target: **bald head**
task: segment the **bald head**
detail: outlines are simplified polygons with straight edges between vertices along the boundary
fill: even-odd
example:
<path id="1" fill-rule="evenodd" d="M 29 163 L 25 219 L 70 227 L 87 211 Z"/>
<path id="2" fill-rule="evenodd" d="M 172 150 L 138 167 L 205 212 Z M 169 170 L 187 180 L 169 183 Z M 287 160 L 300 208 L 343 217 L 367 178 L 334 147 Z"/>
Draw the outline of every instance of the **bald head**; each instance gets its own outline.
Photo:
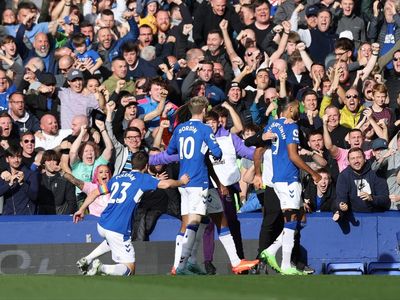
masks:
<path id="1" fill-rule="evenodd" d="M 72 135 L 76 136 L 79 135 L 81 127 L 84 126 L 88 126 L 88 120 L 87 116 L 83 115 L 78 115 L 74 116 L 71 123 Z"/>
<path id="2" fill-rule="evenodd" d="M 58 131 L 58 123 L 56 119 L 53 115 L 49 114 L 44 114 L 40 120 L 40 126 L 42 130 L 45 134 L 52 135 L 57 135 Z"/>

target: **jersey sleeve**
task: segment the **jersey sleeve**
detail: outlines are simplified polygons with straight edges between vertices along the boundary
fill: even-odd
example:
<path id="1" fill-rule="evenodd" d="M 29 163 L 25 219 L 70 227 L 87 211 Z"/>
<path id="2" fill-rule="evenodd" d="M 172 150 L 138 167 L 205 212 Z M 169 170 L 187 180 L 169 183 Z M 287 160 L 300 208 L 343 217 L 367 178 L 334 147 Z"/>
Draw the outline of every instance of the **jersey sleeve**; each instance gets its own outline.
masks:
<path id="1" fill-rule="evenodd" d="M 159 180 L 152 176 L 148 174 L 144 174 L 143 179 L 143 186 L 140 188 L 144 191 L 148 191 L 157 189 L 158 187 Z"/>
<path id="2" fill-rule="evenodd" d="M 299 130 L 297 124 L 288 124 L 289 126 L 287 127 L 286 134 L 286 144 L 299 144 Z"/>

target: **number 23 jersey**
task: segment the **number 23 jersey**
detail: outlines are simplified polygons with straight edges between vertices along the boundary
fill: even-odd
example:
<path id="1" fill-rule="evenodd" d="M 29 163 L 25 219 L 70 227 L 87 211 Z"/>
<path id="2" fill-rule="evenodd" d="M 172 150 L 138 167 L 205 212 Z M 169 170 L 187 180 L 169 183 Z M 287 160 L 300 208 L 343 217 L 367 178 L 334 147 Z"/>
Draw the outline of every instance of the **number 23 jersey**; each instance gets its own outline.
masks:
<path id="1" fill-rule="evenodd" d="M 184 187 L 197 187 L 208 188 L 209 181 L 207 167 L 205 163 L 205 154 L 209 148 L 213 155 L 219 158 L 222 156 L 222 152 L 210 127 L 199 120 L 192 119 L 177 126 L 174 131 L 173 135 L 168 146 L 167 153 L 172 154 L 178 153 L 180 161 L 180 176 L 187 173 L 190 177 L 190 182 Z"/>
<path id="2" fill-rule="evenodd" d="M 100 191 L 102 194 L 106 193 L 110 193 L 110 197 L 107 205 L 100 218 L 99 223 L 103 228 L 126 235 L 130 236 L 131 230 L 132 214 L 136 206 L 141 199 L 143 193 L 150 190 L 154 190 L 157 188 L 159 180 L 147 174 L 144 174 L 138 171 L 133 171 L 117 175 L 110 179 L 106 186 L 104 185 L 100 186 Z"/>

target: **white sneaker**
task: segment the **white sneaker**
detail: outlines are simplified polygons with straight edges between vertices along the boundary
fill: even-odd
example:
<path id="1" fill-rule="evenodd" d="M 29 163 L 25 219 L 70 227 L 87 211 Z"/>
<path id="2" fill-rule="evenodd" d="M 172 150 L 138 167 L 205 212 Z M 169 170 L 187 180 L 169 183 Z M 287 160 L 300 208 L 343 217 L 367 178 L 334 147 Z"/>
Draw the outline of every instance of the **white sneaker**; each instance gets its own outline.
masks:
<path id="1" fill-rule="evenodd" d="M 86 275 L 89 268 L 89 264 L 86 257 L 83 257 L 77 261 L 76 264 L 81 274 Z"/>
<path id="2" fill-rule="evenodd" d="M 99 259 L 95 259 L 92 263 L 92 265 L 90 269 L 88 270 L 86 275 L 89 276 L 94 276 L 102 273 L 100 271 L 102 264 L 100 260 Z"/>

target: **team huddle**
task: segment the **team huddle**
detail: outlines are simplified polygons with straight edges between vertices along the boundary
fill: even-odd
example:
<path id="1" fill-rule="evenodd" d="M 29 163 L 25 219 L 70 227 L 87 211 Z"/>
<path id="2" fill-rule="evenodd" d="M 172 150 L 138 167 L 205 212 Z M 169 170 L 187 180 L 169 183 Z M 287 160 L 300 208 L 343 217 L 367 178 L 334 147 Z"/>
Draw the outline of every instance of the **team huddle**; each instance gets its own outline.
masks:
<path id="1" fill-rule="evenodd" d="M 192 119 L 177 126 L 166 151 L 169 155 L 178 154 L 180 166 L 179 180 L 168 179 L 161 180 L 144 173 L 147 168 L 149 157 L 144 153 L 138 153 L 131 159 L 132 171 L 114 176 L 109 182 L 90 193 L 79 210 L 73 215 L 73 221 L 78 222 L 83 219 L 85 210 L 99 195 L 110 194 L 109 202 L 98 223 L 98 232 L 105 240 L 88 255 L 80 259 L 77 264 L 82 274 L 93 276 L 97 274 L 120 275 L 131 275 L 135 273 L 135 254 L 130 237 L 131 231 L 132 213 L 145 191 L 178 187 L 181 195 L 182 233 L 175 249 L 175 261 L 170 274 L 177 275 L 189 275 L 202 274 L 201 270 L 192 258 L 196 253 L 199 238 L 203 234 L 199 227 L 204 227 L 204 216 L 209 215 L 216 224 L 220 240 L 230 260 L 233 273 L 238 274 L 249 270 L 259 263 L 258 259 L 251 261 L 239 258 L 235 244 L 226 220 L 218 193 L 210 180 L 210 175 L 215 182 L 219 182 L 218 176 L 212 176 L 208 169 L 206 158 L 215 163 L 223 159 L 229 160 L 229 155 L 224 154 L 214 135 L 212 125 L 203 124 L 209 101 L 204 97 L 194 97 L 189 102 L 188 106 Z M 262 138 L 272 153 L 272 168 L 264 167 L 272 172 L 264 177 L 263 184 L 272 185 L 280 200 L 285 219 L 284 229 L 274 243 L 262 252 L 260 258 L 269 264 L 275 270 L 286 275 L 300 275 L 299 271 L 290 264 L 291 253 L 294 243 L 294 233 L 298 222 L 297 217 L 301 204 L 301 186 L 299 180 L 299 169 L 307 171 L 317 183 L 321 177 L 304 163 L 297 152 L 297 146 L 299 142 L 297 120 L 299 112 L 298 101 L 283 97 L 279 103 L 280 118 L 265 128 Z M 117 264 L 113 265 L 102 264 L 98 258 L 111 250 L 112 258 Z M 277 263 L 275 254 L 281 246 L 283 255 L 281 267 Z M 225 182 L 226 178 L 220 178 Z"/>

